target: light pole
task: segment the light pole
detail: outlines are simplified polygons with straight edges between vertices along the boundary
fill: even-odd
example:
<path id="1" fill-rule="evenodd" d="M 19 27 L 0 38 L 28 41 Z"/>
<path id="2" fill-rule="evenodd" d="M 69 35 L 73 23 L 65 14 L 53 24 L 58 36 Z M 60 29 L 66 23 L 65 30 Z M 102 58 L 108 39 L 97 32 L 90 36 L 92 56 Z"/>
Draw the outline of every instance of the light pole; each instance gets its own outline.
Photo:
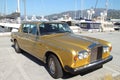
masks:
<path id="1" fill-rule="evenodd" d="M 92 19 L 92 15 L 96 12 L 92 9 L 88 10 L 87 11 L 88 15 L 88 19 Z"/>
<path id="2" fill-rule="evenodd" d="M 101 31 L 104 31 L 104 22 L 107 15 L 107 12 L 105 11 L 100 13 L 101 17 L 101 24 L 102 22 L 101 27 Z"/>
<path id="3" fill-rule="evenodd" d="M 90 19 L 90 10 L 87 10 L 88 15 L 88 19 Z"/>
<path id="4" fill-rule="evenodd" d="M 107 12 L 105 11 L 100 13 L 101 17 L 101 20 L 104 21 L 107 15 Z"/>

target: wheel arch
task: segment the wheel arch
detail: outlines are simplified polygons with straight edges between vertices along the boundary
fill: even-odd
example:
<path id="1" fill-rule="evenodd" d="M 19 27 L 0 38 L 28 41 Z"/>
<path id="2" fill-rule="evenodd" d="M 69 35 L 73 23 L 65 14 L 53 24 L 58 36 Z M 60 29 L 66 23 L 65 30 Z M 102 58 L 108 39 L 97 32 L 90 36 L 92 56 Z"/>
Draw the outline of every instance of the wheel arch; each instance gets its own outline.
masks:
<path id="1" fill-rule="evenodd" d="M 57 54 L 54 53 L 56 52 L 48 51 L 47 51 L 45 55 L 45 63 L 47 63 L 48 56 L 52 54 L 52 55 L 56 56 L 56 57 L 60 63 L 61 67 L 63 68 L 64 67 L 61 59 Z"/>

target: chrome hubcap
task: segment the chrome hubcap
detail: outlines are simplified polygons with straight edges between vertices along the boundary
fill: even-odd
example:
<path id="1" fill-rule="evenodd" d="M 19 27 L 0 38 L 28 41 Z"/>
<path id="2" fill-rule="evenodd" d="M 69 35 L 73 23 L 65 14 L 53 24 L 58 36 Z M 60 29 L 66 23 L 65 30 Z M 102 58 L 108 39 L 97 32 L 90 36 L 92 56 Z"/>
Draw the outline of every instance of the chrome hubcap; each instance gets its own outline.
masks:
<path id="1" fill-rule="evenodd" d="M 50 57 L 49 64 L 49 68 L 51 73 L 54 74 L 55 74 L 55 64 L 53 59 L 51 58 Z"/>

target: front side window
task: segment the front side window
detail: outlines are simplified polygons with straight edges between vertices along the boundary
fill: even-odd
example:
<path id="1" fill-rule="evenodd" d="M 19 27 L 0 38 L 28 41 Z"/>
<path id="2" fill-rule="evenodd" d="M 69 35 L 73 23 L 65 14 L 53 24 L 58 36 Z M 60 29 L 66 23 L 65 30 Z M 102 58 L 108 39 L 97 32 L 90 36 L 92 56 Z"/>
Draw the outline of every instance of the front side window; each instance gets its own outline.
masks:
<path id="1" fill-rule="evenodd" d="M 51 34 L 56 33 L 63 33 L 67 32 L 71 33 L 71 31 L 69 27 L 66 23 L 42 23 L 44 24 L 40 24 L 39 28 L 40 26 L 40 34 L 43 35 Z"/>
<path id="2" fill-rule="evenodd" d="M 30 28 L 30 32 L 28 33 L 35 35 L 37 34 L 37 25 L 35 24 L 31 24 Z"/>
<path id="3" fill-rule="evenodd" d="M 30 24 L 23 24 L 23 25 L 22 29 L 24 33 L 29 33 L 30 29 L 29 31 Z"/>

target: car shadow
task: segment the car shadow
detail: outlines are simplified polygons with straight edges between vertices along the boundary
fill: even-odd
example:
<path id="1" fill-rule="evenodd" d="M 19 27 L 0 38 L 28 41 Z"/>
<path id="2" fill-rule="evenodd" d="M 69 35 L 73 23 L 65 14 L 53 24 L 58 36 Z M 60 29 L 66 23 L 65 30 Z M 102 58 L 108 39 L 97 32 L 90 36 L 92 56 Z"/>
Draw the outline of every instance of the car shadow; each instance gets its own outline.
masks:
<path id="1" fill-rule="evenodd" d="M 47 65 L 43 62 L 37 58 L 31 55 L 32 55 L 22 50 L 22 52 L 21 53 L 18 53 L 18 54 L 21 54 L 29 59 L 32 61 L 38 64 L 38 65 L 43 66 Z M 10 46 L 13 47 L 15 51 L 14 45 Z M 17 53 L 16 54 L 17 54 Z"/>
<path id="2" fill-rule="evenodd" d="M 24 51 L 22 51 L 22 55 L 23 55 L 32 61 L 36 63 L 41 66 L 45 66 L 45 63 L 44 63 L 40 60 L 28 53 Z"/>
<path id="3" fill-rule="evenodd" d="M 96 70 L 100 68 L 102 68 L 98 66 L 98 67 L 88 70 L 86 70 L 76 74 L 72 74 L 67 72 L 64 72 L 64 77 L 63 75 L 62 79 L 69 79 L 73 77 L 78 76 L 78 75 L 83 76 Z M 37 58 L 28 53 L 24 51 L 23 50 L 21 54 L 32 61 L 41 66 L 45 66 L 44 67 L 47 71 L 49 73 L 48 69 L 47 64 L 46 64 Z M 11 46 L 14 48 L 14 45 Z"/>
<path id="4" fill-rule="evenodd" d="M 103 67 L 101 66 L 97 66 L 93 68 L 88 70 L 81 71 L 78 73 L 74 74 L 66 73 L 65 71 L 65 76 L 64 74 L 63 79 L 68 79 L 79 75 L 80 76 L 82 77 L 83 76 L 95 71 Z"/>

